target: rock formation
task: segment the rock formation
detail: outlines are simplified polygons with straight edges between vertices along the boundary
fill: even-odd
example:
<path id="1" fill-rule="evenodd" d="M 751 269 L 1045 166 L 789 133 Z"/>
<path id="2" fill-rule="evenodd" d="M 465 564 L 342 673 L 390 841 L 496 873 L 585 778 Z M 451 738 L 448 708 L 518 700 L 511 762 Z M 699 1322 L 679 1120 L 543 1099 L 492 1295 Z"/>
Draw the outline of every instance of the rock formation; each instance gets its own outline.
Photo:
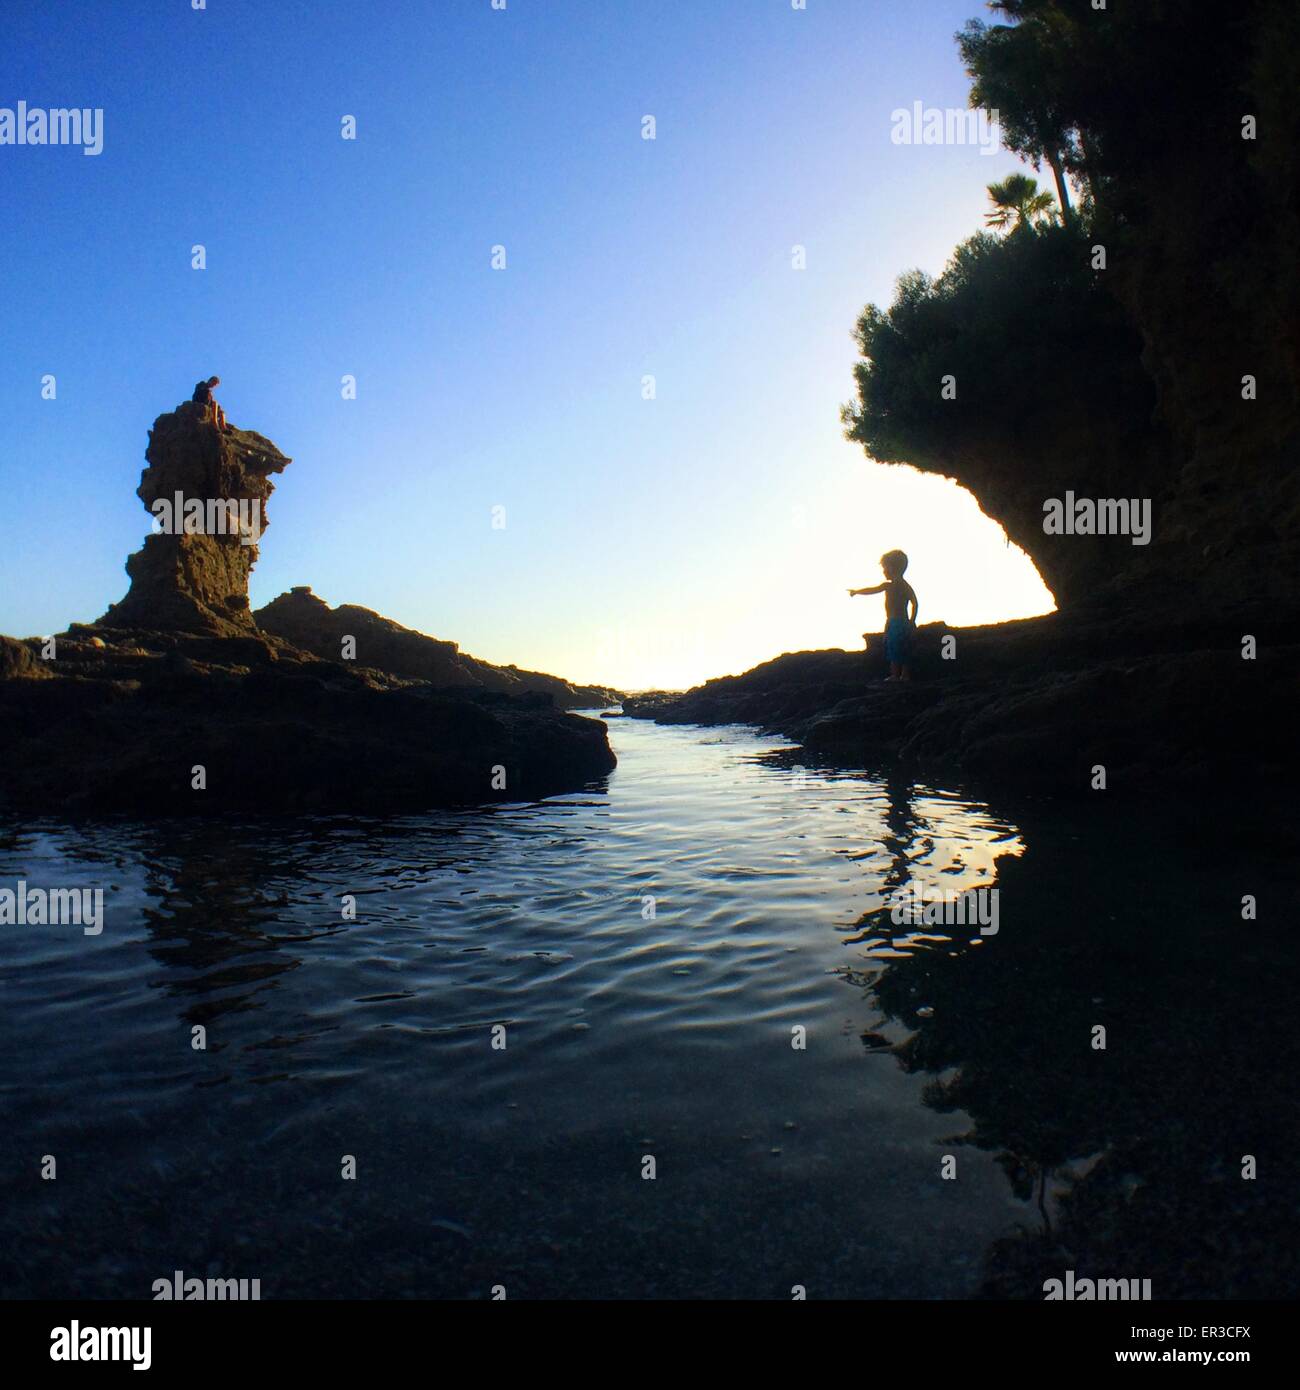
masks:
<path id="1" fill-rule="evenodd" d="M 427 681 L 436 686 L 515 694 L 546 693 L 562 708 L 596 708 L 618 700 L 618 693 L 605 687 L 575 686 L 553 675 L 493 665 L 462 653 L 456 643 L 437 639 L 400 625 L 356 604 L 332 607 L 313 594 L 309 586 L 298 586 L 255 612 L 257 627 L 325 660 L 338 660 L 346 640 L 352 638 L 356 663 L 409 679 Z"/>
<path id="2" fill-rule="evenodd" d="M 273 476 L 290 462 L 270 441 L 248 430 L 219 435 L 200 407 L 186 404 L 154 422 L 139 493 L 148 508 L 161 499 L 235 504 L 234 527 L 155 533 L 128 562 L 132 589 L 96 624 L 76 624 L 49 640 L 0 638 L 0 805 L 37 813 L 130 812 L 138 814 L 352 812 L 383 813 L 489 801 L 519 801 L 578 789 L 608 774 L 615 765 L 604 724 L 557 710 L 550 690 L 492 690 L 483 680 L 446 682 L 438 662 L 456 658 L 455 647 L 400 628 L 362 610 L 340 610 L 362 634 L 358 661 L 325 659 L 257 626 L 248 606 L 247 581 L 258 550 L 240 537 L 261 534 Z M 287 596 L 289 614 L 317 603 L 305 592 Z M 381 661 L 422 652 L 425 675 L 415 660 Z"/>
<path id="3" fill-rule="evenodd" d="M 151 430 L 144 471 L 136 494 L 164 528 L 147 537 L 141 550 L 129 557 L 126 568 L 132 582 L 128 594 L 99 620 L 102 626 L 189 632 L 210 635 L 247 635 L 256 629 L 249 610 L 248 576 L 259 555 L 257 541 L 267 524 L 266 503 L 275 487 L 270 478 L 292 462 L 261 434 L 245 430 L 217 431 L 205 406 L 189 402 L 157 418 Z"/>

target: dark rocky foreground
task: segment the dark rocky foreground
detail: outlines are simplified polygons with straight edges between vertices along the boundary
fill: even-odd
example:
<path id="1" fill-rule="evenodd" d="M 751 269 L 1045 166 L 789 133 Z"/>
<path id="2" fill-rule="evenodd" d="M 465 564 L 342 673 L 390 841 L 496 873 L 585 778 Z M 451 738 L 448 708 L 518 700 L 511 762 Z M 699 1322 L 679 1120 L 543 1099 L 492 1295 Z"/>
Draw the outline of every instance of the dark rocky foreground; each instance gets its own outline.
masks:
<path id="1" fill-rule="evenodd" d="M 549 696 L 451 690 L 317 658 L 264 637 L 224 638 L 79 626 L 57 638 L 56 660 L 40 661 L 38 644 L 0 638 L 0 752 L 3 800 L 12 808 L 50 812 L 124 811 L 163 815 L 222 810 L 252 812 L 350 811 L 374 813 L 489 801 L 518 801 L 578 788 L 608 773 L 615 764 L 603 723 L 556 710 Z M 192 786 L 196 765 L 204 767 L 204 789 Z"/>
<path id="2" fill-rule="evenodd" d="M 145 505 L 175 497 L 243 502 L 244 532 L 152 533 L 128 563 L 130 593 L 94 624 L 75 624 L 51 640 L 0 638 L 0 805 L 27 812 L 127 812 L 151 814 L 330 811 L 370 813 L 532 798 L 580 788 L 615 767 L 604 723 L 566 713 L 556 704 L 605 703 L 611 691 L 576 688 L 554 677 L 489 666 L 362 609 L 330 609 L 303 589 L 268 606 L 267 629 L 249 610 L 246 580 L 258 554 L 246 524 L 251 516 L 259 540 L 273 475 L 291 462 L 271 442 L 248 430 L 219 434 L 200 406 L 187 404 L 155 421 L 139 494 Z M 321 650 L 342 656 L 333 627 L 308 621 L 319 607 L 356 640 L 355 659 L 321 659 Z"/>
<path id="3" fill-rule="evenodd" d="M 786 654 L 737 676 L 716 679 L 682 694 L 651 693 L 624 699 L 625 713 L 668 723 L 748 723 L 791 737 L 811 756 L 873 768 L 902 767 L 924 774 L 958 776 L 986 786 L 1013 785 L 1061 794 L 1092 794 L 1093 768 L 1105 767 L 1106 789 L 1140 796 L 1203 791 L 1275 796 L 1283 794 L 1297 771 L 1297 742 L 1291 729 L 1300 689 L 1300 629 L 1259 612 L 1244 610 L 1209 621 L 1173 613 L 1156 626 L 1095 611 L 1086 616 L 1060 614 L 985 627 L 952 630 L 938 624 L 921 628 L 914 682 L 885 683 L 885 662 L 875 639 L 866 653 L 835 650 Z M 1243 636 L 1258 643 L 1254 659 L 1243 659 Z M 951 660 L 942 657 L 943 636 L 953 637 Z"/>

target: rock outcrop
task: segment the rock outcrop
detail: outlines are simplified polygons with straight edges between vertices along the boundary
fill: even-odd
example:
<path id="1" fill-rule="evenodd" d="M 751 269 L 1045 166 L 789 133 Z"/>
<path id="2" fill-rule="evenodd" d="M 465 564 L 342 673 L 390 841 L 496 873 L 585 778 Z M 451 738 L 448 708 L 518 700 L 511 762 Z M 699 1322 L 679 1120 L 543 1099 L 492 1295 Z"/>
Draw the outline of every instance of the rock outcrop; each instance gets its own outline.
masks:
<path id="1" fill-rule="evenodd" d="M 559 677 L 513 667 L 496 666 L 462 653 L 456 643 L 431 637 L 356 605 L 340 605 L 333 608 L 311 592 L 310 586 L 298 586 L 255 612 L 257 627 L 325 660 L 338 660 L 349 638 L 356 662 L 404 678 L 427 681 L 436 686 L 515 694 L 544 693 L 552 696 L 559 707 L 569 709 L 592 709 L 617 701 L 619 692 L 603 687 L 573 685 Z"/>
<path id="2" fill-rule="evenodd" d="M 267 524 L 266 503 L 275 487 L 271 479 L 292 461 L 257 432 L 242 430 L 218 431 L 204 406 L 189 402 L 155 420 L 137 495 L 161 526 L 126 563 L 132 583 L 128 594 L 99 620 L 102 626 L 239 636 L 256 630 L 249 608 L 248 577 L 258 557 L 258 541 Z"/>
<path id="3" fill-rule="evenodd" d="M 235 504 L 234 527 L 152 535 L 128 563 L 131 591 L 96 624 L 76 624 L 52 640 L 0 638 L 0 805 L 40 813 L 130 812 L 135 814 L 352 812 L 376 814 L 491 801 L 519 801 L 582 788 L 608 774 L 615 764 L 604 723 L 559 711 L 549 690 L 509 692 L 466 681 L 440 681 L 437 663 L 403 673 L 358 661 L 326 660 L 273 633 L 260 631 L 248 607 L 247 582 L 262 529 L 273 476 L 290 462 L 271 442 L 250 431 L 217 432 L 200 407 L 187 404 L 157 419 L 138 495 L 148 505 L 177 498 Z M 369 634 L 407 631 L 369 614 Z M 376 661 L 406 647 L 372 642 Z M 407 634 L 455 655 L 454 646 Z"/>
<path id="4" fill-rule="evenodd" d="M 1256 801 L 1281 799 L 1300 771 L 1296 740 L 1283 737 L 1300 693 L 1300 631 L 1285 619 L 1246 630 L 1230 615 L 1208 622 L 1191 613 L 1154 631 L 1123 620 L 1085 624 L 1059 613 L 990 627 L 955 629 L 929 624 L 919 632 L 915 681 L 889 684 L 879 641 L 865 653 L 835 650 L 786 654 L 741 675 L 716 679 L 685 693 L 650 693 L 624 699 L 624 713 L 667 723 L 749 723 L 796 740 L 806 758 L 879 770 L 899 769 L 987 790 L 1016 786 L 1067 796 L 1094 796 L 1094 768 L 1104 767 L 1106 792 L 1138 798 L 1233 793 Z M 1254 657 L 1243 659 L 1243 636 L 1256 641 Z"/>
<path id="5" fill-rule="evenodd" d="M 322 662 L 271 637 L 222 637 L 78 626 L 56 638 L 56 658 L 41 662 L 38 642 L 16 644 L 32 655 L 32 667 L 0 684 L 0 801 L 12 809 L 48 813 L 127 812 L 146 815 L 335 812 L 378 814 L 493 801 L 513 802 L 579 789 L 607 775 L 615 765 L 604 723 L 557 710 L 546 695 L 512 697 L 492 692 L 448 691 L 340 663 Z"/>

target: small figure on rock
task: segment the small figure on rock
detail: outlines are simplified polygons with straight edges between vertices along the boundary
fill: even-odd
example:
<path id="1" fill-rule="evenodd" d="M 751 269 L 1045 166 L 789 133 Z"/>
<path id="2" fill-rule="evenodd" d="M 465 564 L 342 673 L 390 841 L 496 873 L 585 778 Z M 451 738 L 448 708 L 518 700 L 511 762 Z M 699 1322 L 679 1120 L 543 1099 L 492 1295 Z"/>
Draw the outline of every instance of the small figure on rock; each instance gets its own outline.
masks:
<path id="1" fill-rule="evenodd" d="M 886 680 L 911 680 L 911 661 L 916 618 L 919 606 L 914 590 L 903 577 L 909 558 L 900 550 L 893 550 L 882 556 L 880 562 L 887 582 L 876 586 L 848 591 L 849 596 L 885 594 L 886 621 L 884 632 L 886 656 L 890 665 L 890 673 Z"/>
<path id="2" fill-rule="evenodd" d="M 192 397 L 193 402 L 211 407 L 211 417 L 218 430 L 232 433 L 232 428 L 226 420 L 224 411 L 213 395 L 213 389 L 220 384 L 220 378 L 215 375 L 208 379 L 197 383 Z"/>

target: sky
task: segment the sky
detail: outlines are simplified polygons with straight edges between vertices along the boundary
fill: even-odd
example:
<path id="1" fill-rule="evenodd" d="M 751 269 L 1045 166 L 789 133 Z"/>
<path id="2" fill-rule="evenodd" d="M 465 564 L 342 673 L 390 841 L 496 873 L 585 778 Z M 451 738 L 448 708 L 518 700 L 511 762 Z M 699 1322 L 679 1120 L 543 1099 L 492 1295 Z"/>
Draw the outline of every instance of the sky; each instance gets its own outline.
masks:
<path id="1" fill-rule="evenodd" d="M 969 86 L 952 38 L 981 0 L 639 0 L 307 0 L 121 0 L 106 4 L 6 0 L 0 106 L 103 108 L 103 150 L 0 144 L 0 494 L 6 511 L 0 557 L 0 632 L 41 636 L 96 617 L 127 591 L 124 563 L 151 526 L 135 492 L 151 423 L 214 373 L 230 421 L 265 434 L 296 462 L 279 478 L 250 592 L 254 608 L 301 583 L 332 604 L 357 603 L 488 659 L 626 689 L 681 688 L 794 650 L 855 646 L 883 624 L 882 600 L 845 593 L 880 581 L 879 555 L 904 548 L 923 621 L 974 624 L 1050 611 L 1053 602 L 1029 560 L 953 481 L 873 462 L 843 437 L 838 408 L 853 396 L 854 323 L 866 302 L 889 303 L 897 276 L 915 266 L 938 274 L 954 246 L 981 227 L 988 183 L 1024 167 L 1003 149 L 891 142 L 894 109 L 966 107 Z"/>

